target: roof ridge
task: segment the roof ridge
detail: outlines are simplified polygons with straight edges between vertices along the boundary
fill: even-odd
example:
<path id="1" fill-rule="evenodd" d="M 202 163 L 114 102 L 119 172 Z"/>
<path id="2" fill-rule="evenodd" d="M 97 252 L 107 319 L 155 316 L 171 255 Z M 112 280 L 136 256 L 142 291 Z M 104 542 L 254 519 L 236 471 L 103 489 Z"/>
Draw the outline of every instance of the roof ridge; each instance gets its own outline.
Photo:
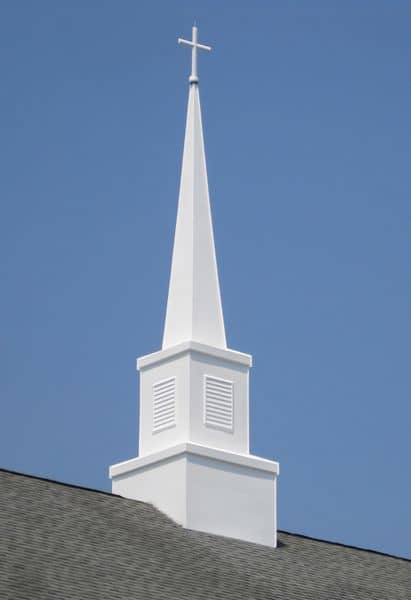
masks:
<path id="1" fill-rule="evenodd" d="M 0 467 L 0 472 L 9 473 L 15 475 L 57 484 L 62 486 L 94 492 L 100 494 L 122 498 L 122 496 L 106 491 L 77 484 L 60 481 L 47 477 L 25 473 L 6 468 Z"/>
<path id="2" fill-rule="evenodd" d="M 380 555 L 396 559 L 403 560 L 407 562 L 411 562 L 411 558 L 409 558 L 377 550 L 367 548 L 344 543 L 335 541 L 318 538 L 304 534 L 292 532 L 280 529 L 277 529 L 278 533 L 282 533 L 305 539 L 328 544 L 361 551 Z"/>

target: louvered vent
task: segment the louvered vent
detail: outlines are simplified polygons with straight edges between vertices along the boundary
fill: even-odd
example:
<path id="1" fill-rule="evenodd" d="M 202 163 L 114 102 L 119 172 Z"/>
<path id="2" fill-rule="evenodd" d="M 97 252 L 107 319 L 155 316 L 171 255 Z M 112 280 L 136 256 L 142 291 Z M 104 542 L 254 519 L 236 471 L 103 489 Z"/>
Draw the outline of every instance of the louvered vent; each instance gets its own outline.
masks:
<path id="1" fill-rule="evenodd" d="M 175 405 L 176 387 L 176 378 L 174 377 L 153 384 L 153 433 L 169 427 L 175 426 L 176 422 L 176 409 Z"/>
<path id="2" fill-rule="evenodd" d="M 233 382 L 226 380 L 206 375 L 205 378 L 205 384 L 204 423 L 209 426 L 233 431 Z"/>

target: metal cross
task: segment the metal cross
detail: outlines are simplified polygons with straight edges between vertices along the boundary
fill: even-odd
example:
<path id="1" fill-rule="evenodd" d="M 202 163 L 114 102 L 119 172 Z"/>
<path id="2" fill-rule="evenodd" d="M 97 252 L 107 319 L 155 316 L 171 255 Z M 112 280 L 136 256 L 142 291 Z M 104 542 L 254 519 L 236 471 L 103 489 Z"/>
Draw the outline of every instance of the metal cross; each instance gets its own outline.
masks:
<path id="1" fill-rule="evenodd" d="M 192 67 L 191 74 L 189 79 L 190 83 L 198 83 L 197 66 L 197 49 L 211 51 L 211 47 L 197 43 L 197 27 L 193 25 L 192 30 L 192 39 L 191 41 L 180 38 L 178 38 L 178 43 L 188 45 L 192 47 Z"/>

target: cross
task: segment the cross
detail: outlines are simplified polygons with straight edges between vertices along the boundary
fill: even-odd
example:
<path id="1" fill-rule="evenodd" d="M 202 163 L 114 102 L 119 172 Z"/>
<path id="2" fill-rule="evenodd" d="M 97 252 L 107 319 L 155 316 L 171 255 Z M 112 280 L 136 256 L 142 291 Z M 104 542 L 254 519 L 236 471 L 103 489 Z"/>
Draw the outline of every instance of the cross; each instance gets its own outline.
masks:
<path id="1" fill-rule="evenodd" d="M 192 67 L 191 74 L 189 79 L 190 83 L 198 83 L 197 66 L 197 49 L 211 51 L 211 47 L 197 43 L 197 27 L 193 25 L 192 30 L 192 39 L 191 41 L 180 38 L 178 38 L 178 43 L 188 45 L 192 47 Z"/>

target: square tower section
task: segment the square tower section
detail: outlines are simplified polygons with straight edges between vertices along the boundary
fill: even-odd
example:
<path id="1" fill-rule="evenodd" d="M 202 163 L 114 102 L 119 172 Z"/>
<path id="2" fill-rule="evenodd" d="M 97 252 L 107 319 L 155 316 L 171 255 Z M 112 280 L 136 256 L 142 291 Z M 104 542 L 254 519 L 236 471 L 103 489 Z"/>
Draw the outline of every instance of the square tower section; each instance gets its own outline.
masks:
<path id="1" fill-rule="evenodd" d="M 140 373 L 140 428 L 139 451 L 140 457 L 183 442 L 191 442 L 224 450 L 245 454 L 249 454 L 249 370 L 252 363 L 251 356 L 230 350 L 220 349 L 191 341 L 139 358 L 136 364 Z"/>

